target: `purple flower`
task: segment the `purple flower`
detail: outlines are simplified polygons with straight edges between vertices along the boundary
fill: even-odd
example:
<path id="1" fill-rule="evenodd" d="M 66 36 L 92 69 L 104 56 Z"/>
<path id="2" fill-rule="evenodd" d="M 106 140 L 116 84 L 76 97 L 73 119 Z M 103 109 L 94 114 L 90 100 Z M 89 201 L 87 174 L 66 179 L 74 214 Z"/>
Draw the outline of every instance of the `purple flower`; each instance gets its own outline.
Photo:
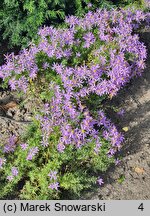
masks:
<path id="1" fill-rule="evenodd" d="M 14 151 L 16 147 L 16 137 L 17 136 L 14 135 L 10 136 L 8 140 L 8 144 L 5 145 L 4 148 L 3 152 L 9 153 L 10 152 L 14 152 Z"/>
<path id="2" fill-rule="evenodd" d="M 90 8 L 92 7 L 92 4 L 90 3 L 88 3 L 87 7 Z"/>
<path id="3" fill-rule="evenodd" d="M 69 58 L 71 55 L 72 54 L 71 49 L 67 49 L 63 51 L 63 56 L 67 58 Z"/>
<path id="4" fill-rule="evenodd" d="M 56 189 L 54 190 L 58 190 L 59 184 L 58 182 L 54 182 L 56 183 L 52 183 L 47 187 L 53 190 Z"/>
<path id="5" fill-rule="evenodd" d="M 66 16 L 65 22 L 69 24 L 71 26 L 69 27 L 73 27 L 78 24 L 79 24 L 79 19 L 76 17 L 72 15 L 67 17 Z"/>
<path id="6" fill-rule="evenodd" d="M 10 54 L 6 53 L 8 54 L 4 54 L 5 59 L 7 62 L 11 61 L 14 57 L 14 52 L 13 52 Z"/>
<path id="7" fill-rule="evenodd" d="M 52 179 L 56 180 L 57 178 L 56 174 L 57 176 L 57 171 L 50 171 L 50 173 L 48 175 L 52 181 Z"/>
<path id="8" fill-rule="evenodd" d="M 57 150 L 61 153 L 64 152 L 65 147 L 66 146 L 61 143 L 60 142 L 57 146 Z"/>
<path id="9" fill-rule="evenodd" d="M 80 51 L 79 53 L 78 51 L 76 54 L 77 57 L 80 57 L 81 55 Z"/>
<path id="10" fill-rule="evenodd" d="M 37 75 L 38 69 L 38 68 L 35 64 L 34 66 L 30 68 L 30 72 L 29 76 L 31 79 L 35 79 Z"/>
<path id="11" fill-rule="evenodd" d="M 116 113 L 120 116 L 124 116 L 125 110 L 123 109 L 121 109 Z"/>
<path id="12" fill-rule="evenodd" d="M 49 67 L 49 63 L 45 62 L 43 65 L 43 68 L 46 69 Z"/>
<path id="13" fill-rule="evenodd" d="M 100 149 L 100 147 L 103 145 L 99 142 L 99 138 L 96 142 L 96 148 L 95 146 L 94 151 L 97 155 L 99 153 Z"/>
<path id="14" fill-rule="evenodd" d="M 12 170 L 12 175 L 15 176 L 19 175 L 18 174 L 18 169 L 16 167 L 12 167 L 11 172 Z"/>
<path id="15" fill-rule="evenodd" d="M 38 147 L 32 147 L 29 151 L 29 152 L 27 156 L 26 160 L 32 160 L 32 159 L 39 151 Z"/>
<path id="16" fill-rule="evenodd" d="M 25 143 L 21 143 L 23 144 L 20 144 L 22 150 L 26 150 L 28 146 L 29 145 Z"/>
<path id="17" fill-rule="evenodd" d="M 11 90 L 16 90 L 17 86 L 17 80 L 16 82 L 15 78 L 13 78 L 9 80 L 9 83 Z"/>
<path id="18" fill-rule="evenodd" d="M 113 149 L 110 149 L 108 153 L 109 157 L 111 157 L 117 152 Z"/>
<path id="19" fill-rule="evenodd" d="M 27 92 L 28 84 L 27 78 L 25 76 L 21 76 L 23 77 L 19 78 L 19 80 L 17 80 L 17 84 L 19 89 L 21 89 L 25 94 Z"/>
<path id="20" fill-rule="evenodd" d="M 94 150 L 95 153 L 98 154 L 100 150 L 98 147 L 95 147 Z"/>
<path id="21" fill-rule="evenodd" d="M 49 103 L 45 103 L 44 106 L 44 111 L 43 109 L 44 114 L 50 114 L 50 104 Z"/>
<path id="22" fill-rule="evenodd" d="M 40 121 L 41 123 L 41 129 L 43 133 L 42 136 L 43 140 L 43 144 L 44 142 L 47 143 L 48 143 L 48 138 L 50 134 L 52 131 L 52 121 L 49 117 L 45 116 L 43 117 L 42 117 Z"/>
<path id="23" fill-rule="evenodd" d="M 104 182 L 102 178 L 99 178 L 97 181 L 100 186 L 104 184 Z"/>
<path id="24" fill-rule="evenodd" d="M 115 161 L 115 165 L 119 165 L 121 161 L 120 159 L 119 161 L 118 157 Z"/>
<path id="25" fill-rule="evenodd" d="M 45 147 L 47 147 L 49 145 L 49 141 L 48 138 L 49 138 L 48 134 L 45 134 L 45 132 L 42 136 L 42 138 L 41 145 Z"/>
<path id="26" fill-rule="evenodd" d="M 93 44 L 95 42 L 95 38 L 93 34 L 90 32 L 88 33 L 86 33 L 83 37 L 83 38 L 85 41 L 84 48 L 89 48 L 91 44 Z"/>

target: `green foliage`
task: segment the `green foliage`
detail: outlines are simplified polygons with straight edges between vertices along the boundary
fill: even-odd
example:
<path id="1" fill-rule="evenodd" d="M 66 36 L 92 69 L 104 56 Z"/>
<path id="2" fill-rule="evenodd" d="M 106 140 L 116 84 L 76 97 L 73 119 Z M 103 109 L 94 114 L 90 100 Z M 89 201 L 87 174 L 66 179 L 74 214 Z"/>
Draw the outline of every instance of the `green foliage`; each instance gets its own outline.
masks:
<path id="1" fill-rule="evenodd" d="M 4 0 L 1 2 L 0 17 L 0 26 L 1 30 L 3 33 L 3 38 L 5 39 L 10 37 L 10 43 L 13 45 L 19 45 L 24 46 L 28 44 L 31 39 L 36 39 L 37 35 L 37 32 L 38 28 L 49 20 L 51 23 L 53 22 L 59 18 L 60 19 L 64 18 L 64 1 L 60 0 L 40 0 L 36 1 L 30 0 L 21 1 L 15 0 Z"/>
<path id="2" fill-rule="evenodd" d="M 142 6 L 140 5 L 144 4 L 144 0 L 112 0 L 113 2 L 114 3 L 118 6 L 122 6 L 133 5 L 137 5 Z"/>
<path id="3" fill-rule="evenodd" d="M 92 9 L 105 8 L 109 9 L 113 7 L 120 6 L 124 6 L 128 5 L 133 4 L 139 5 L 140 8 L 144 0 L 139 0 L 135 1 L 131 0 L 116 1 L 100 0 L 73 0 L 70 5 L 70 0 L 37 0 L 39 1 L 27 0 L 22 1 L 16 0 L 2 0 L 0 3 L 0 30 L 2 34 L 3 39 L 9 40 L 10 45 L 13 46 L 15 45 L 25 47 L 29 44 L 30 41 L 35 41 L 37 38 L 37 32 L 39 27 L 45 25 L 51 25 L 49 24 L 57 25 L 63 21 L 66 15 L 72 14 L 80 16 L 88 11 L 87 3 L 92 3 L 93 6 Z"/>
<path id="4" fill-rule="evenodd" d="M 122 184 L 125 180 L 125 176 L 124 175 L 120 175 L 120 176 L 117 181 L 118 181 L 118 183 Z"/>
<path id="5" fill-rule="evenodd" d="M 86 129 L 81 127 L 85 116 L 88 117 L 87 112 L 84 108 L 88 108 L 93 120 L 99 115 L 97 111 L 105 110 L 102 103 L 108 96 L 112 97 L 112 93 L 107 91 L 101 96 L 96 95 L 96 93 L 91 93 L 87 96 L 81 96 L 81 104 L 83 109 L 79 114 L 76 121 L 69 117 L 67 111 L 65 115 L 64 109 L 61 110 L 62 121 L 58 124 L 55 121 L 59 121 L 60 115 L 56 117 L 57 109 L 53 109 L 55 105 L 60 109 L 64 106 L 62 100 L 55 104 L 52 100 L 58 97 L 55 90 L 55 83 L 63 93 L 62 98 L 66 96 L 65 93 L 68 89 L 64 87 L 67 82 L 63 84 L 63 79 L 73 79 L 72 75 L 63 77 L 51 65 L 61 63 L 65 67 L 78 67 L 81 65 L 87 65 L 87 69 L 92 66 L 101 65 L 100 57 L 106 57 L 106 67 L 111 58 L 112 50 L 117 50 L 119 54 L 119 44 L 117 40 L 111 40 L 106 43 L 97 36 L 97 31 L 94 27 L 93 31 L 96 41 L 87 49 L 83 46 L 85 42 L 83 36 L 85 32 L 81 29 L 75 30 L 75 37 L 79 38 L 81 43 L 79 47 L 75 44 L 71 44 L 72 52 L 71 58 L 67 58 L 57 59 L 56 56 L 48 57 L 44 51 L 38 49 L 38 53 L 34 54 L 28 59 L 21 55 L 20 59 L 25 61 L 19 69 L 19 59 L 13 58 L 15 64 L 10 74 L 10 69 L 8 66 L 8 79 L 4 81 L 5 86 L 11 80 L 11 76 L 15 78 L 17 82 L 21 76 L 25 76 L 29 79 L 25 84 L 29 87 L 25 92 L 27 99 L 36 98 L 39 102 L 32 111 L 34 116 L 32 126 L 31 124 L 24 136 L 19 138 L 17 144 L 13 143 L 15 150 L 3 151 L 5 143 L 1 144 L 0 153 L 2 154 L 0 172 L 1 177 L 0 184 L 0 198 L 3 199 L 13 195 L 19 199 L 45 199 L 75 198 L 80 197 L 81 192 L 92 187 L 98 181 L 99 175 L 107 170 L 109 166 L 115 162 L 115 154 L 120 146 L 120 140 L 123 141 L 123 137 L 117 131 L 116 127 L 111 125 L 109 121 L 102 116 L 99 124 L 94 121 L 93 127 L 96 133 L 91 136 L 89 131 L 84 144 L 84 138 L 80 141 L 83 145 L 76 146 L 71 139 L 65 146 L 65 151 L 58 151 L 58 144 L 62 135 L 61 128 L 64 121 L 71 126 L 71 130 L 63 138 L 68 138 L 77 127 L 84 137 Z M 22 71 L 23 66 L 33 58 L 38 68 L 36 77 L 32 78 L 29 70 L 32 66 Z M 76 94 L 82 88 L 89 85 L 92 79 L 86 80 L 82 78 L 82 83 L 81 87 L 76 84 L 73 90 Z M 29 5 L 24 6 L 29 12 L 33 12 L 34 4 L 33 2 Z M 76 97 L 71 97 L 69 106 L 73 104 L 77 110 Z M 103 73 L 100 76 L 101 80 L 112 80 L 107 74 Z M 133 56 L 126 52 L 125 59 L 132 61 Z M 58 174 L 52 178 L 48 176 L 50 172 L 54 172 Z M 17 174 L 12 174 L 12 168 L 18 168 Z M 52 188 L 57 182 L 59 185 L 59 190 Z M 108 134 L 104 124 L 111 130 L 111 134 Z M 32 157 L 29 152 L 34 149 L 38 149 L 32 155 Z M 81 8 L 80 0 L 74 2 Z M 97 71 L 93 68 L 90 77 Z M 78 51 L 80 51 L 80 57 L 75 56 Z M 119 137 L 119 145 L 114 145 Z M 48 110 L 42 106 L 49 105 Z M 98 54 L 94 55 L 95 50 L 99 51 Z M 115 78 L 118 77 L 118 71 L 117 69 Z M 60 45 L 60 40 L 56 45 L 56 47 Z M 97 144 L 95 136 L 99 138 Z M 29 57 L 29 52 L 26 52 L 26 56 Z M 3 162 L 6 156 L 7 163 Z M 24 148 L 19 144 L 25 144 Z M 62 37 L 62 33 L 60 30 L 60 37 Z M 65 43 L 63 48 L 67 48 Z M 104 66 L 102 71 L 106 71 Z M 45 144 L 45 134 L 47 139 Z M 115 152 L 110 153 L 110 149 Z M 44 63 L 49 64 L 45 67 Z M 54 121 L 52 125 L 50 120 Z M 48 125 L 46 121 L 48 117 Z M 48 131 L 44 130 L 48 127 Z M 46 124 L 42 125 L 44 121 Z M 138 55 L 141 56 L 139 51 Z M 120 182 L 123 180 L 121 177 Z M 98 149 L 96 149 L 98 143 Z M 11 145 L 13 144 L 9 141 Z M 43 147 L 44 140 L 44 149 Z"/>
<path id="6" fill-rule="evenodd" d="M 81 191 L 89 188 L 95 184 L 99 171 L 106 171 L 110 164 L 114 163 L 114 157 L 109 158 L 104 156 L 109 149 L 109 145 L 106 141 L 102 140 L 102 146 L 101 151 L 98 155 L 93 153 L 93 148 L 95 145 L 94 141 L 89 144 L 84 146 L 80 149 L 76 149 L 74 146 L 70 145 L 66 148 L 65 152 L 61 154 L 56 150 L 57 143 L 60 136 L 59 132 L 59 128 L 56 127 L 54 132 L 50 137 L 50 146 L 43 149 L 40 145 L 41 137 L 41 132 L 39 124 L 37 120 L 34 120 L 33 124 L 30 126 L 24 136 L 22 141 L 28 140 L 29 148 L 39 146 L 41 152 L 31 161 L 27 161 L 26 158 L 28 153 L 28 149 L 23 152 L 19 144 L 15 152 L 15 157 L 9 156 L 7 166 L 5 166 L 4 170 L 0 170 L 1 174 L 4 172 L 3 178 L 10 174 L 11 167 L 14 166 L 19 168 L 19 174 L 14 181 L 2 183 L 2 179 L 1 178 L 0 193 L 0 198 L 4 198 L 9 195 L 10 196 L 16 195 L 20 199 L 53 199 L 66 198 L 66 196 L 70 199 L 75 198 L 79 198 Z M 50 170 L 57 170 L 57 179 L 60 183 L 60 187 L 64 189 L 60 191 L 52 190 L 48 189 L 48 185 L 52 182 L 48 176 Z M 20 188 L 18 192 L 17 188 Z"/>

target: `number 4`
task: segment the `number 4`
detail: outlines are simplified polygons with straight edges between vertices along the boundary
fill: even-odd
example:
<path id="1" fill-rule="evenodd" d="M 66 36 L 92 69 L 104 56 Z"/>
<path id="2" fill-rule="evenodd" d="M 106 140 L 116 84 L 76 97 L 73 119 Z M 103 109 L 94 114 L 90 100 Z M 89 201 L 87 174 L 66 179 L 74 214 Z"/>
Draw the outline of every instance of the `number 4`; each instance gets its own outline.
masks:
<path id="1" fill-rule="evenodd" d="M 144 209 L 143 203 L 141 203 L 138 208 L 139 210 L 143 211 Z"/>

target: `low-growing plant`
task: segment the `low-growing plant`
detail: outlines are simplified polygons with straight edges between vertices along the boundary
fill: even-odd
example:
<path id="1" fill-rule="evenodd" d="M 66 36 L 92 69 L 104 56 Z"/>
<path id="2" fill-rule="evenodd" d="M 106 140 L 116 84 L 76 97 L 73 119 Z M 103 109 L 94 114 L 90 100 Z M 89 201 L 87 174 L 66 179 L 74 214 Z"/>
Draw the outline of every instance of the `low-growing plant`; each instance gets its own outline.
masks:
<path id="1" fill-rule="evenodd" d="M 105 115 L 105 108 L 102 102 L 107 98 L 111 98 L 134 77 L 141 75 L 145 67 L 146 49 L 143 43 L 139 41 L 139 37 L 135 32 L 142 24 L 148 16 L 140 11 L 120 10 L 114 10 L 110 11 L 98 9 L 96 12 L 89 11 L 82 19 L 74 16 L 70 16 L 65 19 L 66 27 L 61 28 L 47 27 L 41 28 L 38 33 L 39 37 L 37 44 L 33 44 L 27 49 L 22 50 L 18 56 L 13 54 L 6 56 L 6 63 L 0 69 L 0 76 L 3 80 L 3 86 L 10 86 L 12 91 L 22 92 L 26 95 L 38 98 L 38 106 L 34 107 L 33 123 L 25 136 L 17 141 L 14 135 L 10 137 L 8 143 L 1 143 L 0 172 L 1 172 L 0 197 L 5 197 L 18 191 L 18 197 L 22 199 L 56 199 L 73 196 L 79 196 L 82 191 L 89 188 L 96 183 L 100 185 L 104 183 L 100 175 L 103 172 L 107 170 L 112 163 L 117 163 L 116 154 L 121 148 L 124 137 Z"/>

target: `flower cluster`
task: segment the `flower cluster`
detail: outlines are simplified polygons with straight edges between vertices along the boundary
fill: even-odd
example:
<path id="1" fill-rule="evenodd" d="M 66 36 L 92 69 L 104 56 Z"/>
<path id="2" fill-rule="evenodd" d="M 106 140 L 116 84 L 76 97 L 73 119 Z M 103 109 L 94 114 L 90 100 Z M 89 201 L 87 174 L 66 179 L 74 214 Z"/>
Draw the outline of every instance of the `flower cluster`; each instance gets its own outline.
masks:
<path id="1" fill-rule="evenodd" d="M 16 147 L 16 139 L 17 139 L 15 135 L 13 135 L 9 137 L 8 142 L 8 143 L 4 145 L 3 153 L 4 152 L 5 153 L 14 152 L 14 151 Z"/>
<path id="2" fill-rule="evenodd" d="M 38 147 L 32 147 L 29 151 L 29 152 L 26 159 L 28 160 L 32 160 L 33 157 L 37 154 L 39 150 Z"/>
<path id="3" fill-rule="evenodd" d="M 7 176 L 8 181 L 12 181 L 16 175 L 17 177 L 18 175 L 18 169 L 16 167 L 12 167 L 11 171 L 11 175 L 9 176 Z"/>
<path id="4" fill-rule="evenodd" d="M 57 178 L 56 174 L 57 176 L 57 171 L 51 171 L 48 175 L 50 178 L 50 180 L 54 180 L 54 182 L 49 185 L 48 188 L 52 189 L 52 190 L 56 189 L 54 190 L 58 190 L 59 184 L 59 183 L 55 181 Z"/>
<path id="5" fill-rule="evenodd" d="M 82 18 L 71 16 L 67 17 L 65 21 L 67 28 L 62 28 L 44 27 L 39 30 L 39 41 L 37 45 L 32 44 L 29 49 L 25 49 L 15 56 L 13 53 L 6 57 L 6 63 L 0 67 L 0 77 L 4 82 L 8 82 L 11 89 L 26 92 L 30 91 L 31 86 L 33 82 L 37 85 L 44 79 L 43 86 L 37 90 L 41 89 L 52 94 L 52 97 L 43 104 L 43 108 L 40 113 L 36 118 L 40 124 L 41 134 L 41 141 L 39 146 L 31 147 L 25 160 L 30 160 L 39 153 L 39 148 L 48 148 L 50 143 L 50 138 L 56 127 L 60 130 L 57 146 L 57 151 L 62 154 L 69 145 L 81 150 L 82 146 L 87 146 L 92 142 L 94 142 L 93 152 L 96 156 L 100 154 L 103 142 L 108 143 L 109 149 L 107 153 L 107 157 L 112 158 L 121 147 L 124 137 L 110 121 L 106 116 L 103 110 L 95 107 L 88 107 L 88 99 L 93 95 L 106 98 L 113 98 L 117 93 L 132 77 L 141 75 L 145 67 L 146 49 L 143 43 L 139 41 L 139 37 L 135 32 L 148 15 L 138 10 L 134 12 L 127 10 L 114 10 L 108 11 L 99 9 L 95 12 L 90 11 Z M 12 140 L 9 145 L 4 146 L 4 152 L 14 151 L 14 141 Z M 58 190 L 59 183 L 54 181 L 49 186 L 49 188 Z M 49 175 L 51 180 L 57 180 L 56 171 L 51 171 Z M 21 144 L 22 150 L 26 150 L 28 144 Z M 103 180 L 100 178 L 97 183 L 103 184 Z"/>
<path id="6" fill-rule="evenodd" d="M 9 76 L 9 84 L 12 90 L 20 89 L 26 92 L 29 84 L 29 79 L 36 79 L 38 73 L 41 69 L 36 62 L 36 55 L 41 52 L 45 53 L 49 58 L 53 58 L 55 63 L 51 66 L 48 62 L 43 62 L 42 67 L 44 69 L 55 70 L 61 77 L 65 88 L 67 85 L 70 90 L 76 87 L 82 89 L 78 92 L 78 96 L 84 96 L 94 92 L 100 96 L 104 94 L 115 95 L 119 89 L 123 86 L 135 75 L 140 75 L 145 66 L 146 50 L 143 43 L 139 42 L 139 38 L 136 34 L 132 34 L 134 29 L 135 29 L 139 26 L 141 22 L 145 20 L 148 17 L 140 11 L 133 12 L 124 10 L 119 11 L 115 10 L 111 11 L 102 10 L 98 10 L 94 12 L 89 11 L 84 18 L 80 19 L 76 17 L 72 16 L 66 18 L 66 24 L 68 24 L 68 28 L 64 29 L 58 29 L 51 27 L 45 27 L 40 29 L 38 34 L 42 38 L 38 45 L 32 45 L 28 50 L 24 49 L 20 54 L 15 56 L 13 53 L 7 56 L 6 57 L 6 63 L 0 69 L 0 77 L 4 80 Z M 73 67 L 67 67 L 59 63 L 64 58 L 68 60 L 68 65 L 71 59 L 78 58 L 78 63 Z M 84 63 L 90 58 L 93 58 L 89 65 Z M 87 82 L 85 87 L 83 89 L 83 82 Z"/>

